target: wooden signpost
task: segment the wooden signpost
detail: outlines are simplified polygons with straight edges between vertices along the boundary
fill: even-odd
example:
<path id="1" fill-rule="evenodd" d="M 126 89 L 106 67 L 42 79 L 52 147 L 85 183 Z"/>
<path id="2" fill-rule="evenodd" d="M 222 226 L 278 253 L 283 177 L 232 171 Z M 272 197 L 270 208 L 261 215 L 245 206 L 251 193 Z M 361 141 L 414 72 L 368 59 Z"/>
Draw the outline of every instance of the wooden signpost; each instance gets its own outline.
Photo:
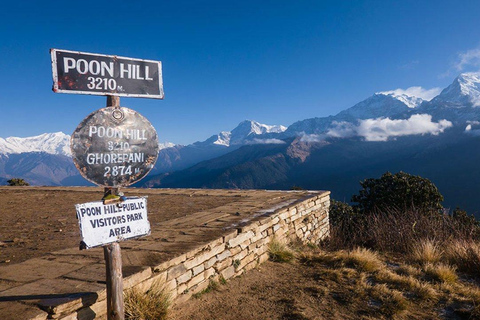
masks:
<path id="1" fill-rule="evenodd" d="M 107 302 L 107 320 L 124 320 L 123 280 L 120 241 L 150 234 L 150 225 L 147 218 L 147 199 L 142 197 L 126 198 L 120 191 L 120 187 L 126 187 L 144 178 L 153 167 L 158 157 L 159 146 L 157 133 L 148 120 L 133 110 L 120 106 L 120 96 L 164 99 L 161 62 L 55 49 L 51 49 L 53 84 L 53 92 L 63 93 L 107 95 L 106 108 L 99 109 L 88 116 L 79 124 L 71 138 L 72 157 L 77 168 L 83 177 L 89 181 L 104 187 L 104 195 L 102 201 L 75 205 L 82 235 L 81 250 L 103 245 L 106 265 Z"/>

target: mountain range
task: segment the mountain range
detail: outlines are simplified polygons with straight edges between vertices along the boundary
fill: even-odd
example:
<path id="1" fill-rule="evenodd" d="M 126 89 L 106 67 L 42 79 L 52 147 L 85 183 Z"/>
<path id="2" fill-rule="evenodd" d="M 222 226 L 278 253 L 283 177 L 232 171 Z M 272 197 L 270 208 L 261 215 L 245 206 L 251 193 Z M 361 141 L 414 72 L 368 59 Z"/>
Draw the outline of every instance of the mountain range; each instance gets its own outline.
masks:
<path id="1" fill-rule="evenodd" d="M 380 92 L 333 116 L 312 118 L 298 121 L 288 127 L 265 125 L 249 120 L 244 121 L 231 131 L 218 133 L 205 140 L 185 146 L 169 144 L 162 145 L 155 169 L 136 186 L 149 187 L 247 188 L 288 189 L 295 187 L 332 190 L 332 198 L 347 201 L 360 187 L 358 182 L 368 177 L 378 177 L 386 171 L 396 172 L 401 170 L 431 179 L 445 197 L 445 205 L 452 208 L 458 206 L 471 212 L 480 212 L 475 200 L 479 195 L 480 171 L 477 167 L 476 158 L 480 153 L 480 73 L 463 73 L 454 80 L 451 85 L 432 97 L 427 98 L 411 93 L 419 90 Z M 54 133 L 28 138 L 0 138 L 0 178 L 21 177 L 35 184 L 75 185 L 82 182 L 69 156 L 69 136 L 62 133 Z"/>

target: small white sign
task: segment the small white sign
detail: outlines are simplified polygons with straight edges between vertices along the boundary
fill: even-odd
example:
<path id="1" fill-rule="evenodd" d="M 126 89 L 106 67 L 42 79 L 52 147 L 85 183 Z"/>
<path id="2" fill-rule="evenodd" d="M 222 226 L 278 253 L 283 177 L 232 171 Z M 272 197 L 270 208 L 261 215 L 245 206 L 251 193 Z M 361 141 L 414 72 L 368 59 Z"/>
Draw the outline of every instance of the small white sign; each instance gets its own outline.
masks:
<path id="1" fill-rule="evenodd" d="M 110 243 L 138 237 L 150 234 L 150 224 L 147 217 L 147 201 L 146 197 L 135 197 L 129 198 L 122 202 L 111 204 L 105 204 L 101 201 L 92 202 L 75 205 L 81 233 L 82 239 L 87 248 L 94 247 Z"/>

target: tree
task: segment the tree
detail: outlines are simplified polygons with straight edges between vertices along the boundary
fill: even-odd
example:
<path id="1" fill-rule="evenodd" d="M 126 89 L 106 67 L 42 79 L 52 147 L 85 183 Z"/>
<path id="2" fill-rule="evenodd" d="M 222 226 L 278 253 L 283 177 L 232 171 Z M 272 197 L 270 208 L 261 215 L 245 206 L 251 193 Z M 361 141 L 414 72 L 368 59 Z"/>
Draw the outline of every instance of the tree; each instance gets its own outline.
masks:
<path id="1" fill-rule="evenodd" d="M 332 199 L 330 200 L 329 215 L 329 220 L 331 225 L 334 226 L 345 224 L 357 219 L 358 215 L 352 207 L 348 204 L 344 202 Z"/>
<path id="2" fill-rule="evenodd" d="M 370 178 L 360 182 L 362 188 L 357 195 L 352 195 L 352 202 L 358 203 L 352 207 L 360 212 L 365 213 L 369 213 L 378 210 L 384 211 L 399 210 L 404 211 L 414 209 L 425 211 L 439 211 L 443 208 L 441 203 L 444 199 L 435 185 L 428 179 L 413 175 L 401 171 L 395 174 L 388 172 L 384 173 L 379 179 Z"/>
<path id="3" fill-rule="evenodd" d="M 6 182 L 10 185 L 8 186 L 29 186 L 29 183 L 24 180 L 25 179 L 17 178 L 13 178 L 9 180 Z"/>

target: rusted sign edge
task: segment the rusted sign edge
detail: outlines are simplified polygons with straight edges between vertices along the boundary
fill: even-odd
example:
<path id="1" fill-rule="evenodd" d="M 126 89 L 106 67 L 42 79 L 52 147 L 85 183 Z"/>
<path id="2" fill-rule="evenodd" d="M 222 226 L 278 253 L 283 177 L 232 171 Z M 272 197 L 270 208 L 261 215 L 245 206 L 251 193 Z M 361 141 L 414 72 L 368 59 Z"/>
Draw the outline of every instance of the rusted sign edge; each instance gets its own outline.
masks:
<path id="1" fill-rule="evenodd" d="M 54 84 L 52 89 L 55 93 L 78 94 L 95 95 L 106 96 L 111 95 L 111 96 L 134 97 L 164 99 L 162 65 L 161 61 L 150 60 L 146 59 L 140 59 L 113 55 L 97 54 L 85 52 L 57 49 L 52 48 L 50 50 L 52 66 L 52 72 Z M 117 59 L 117 58 L 135 61 L 154 63 L 158 64 L 159 86 L 159 95 L 143 94 L 114 93 L 97 92 L 87 91 L 79 91 L 65 90 L 59 89 L 58 84 L 57 62 L 56 55 L 57 50 L 59 52 L 63 52 L 81 54 L 93 56 L 99 56 Z"/>

